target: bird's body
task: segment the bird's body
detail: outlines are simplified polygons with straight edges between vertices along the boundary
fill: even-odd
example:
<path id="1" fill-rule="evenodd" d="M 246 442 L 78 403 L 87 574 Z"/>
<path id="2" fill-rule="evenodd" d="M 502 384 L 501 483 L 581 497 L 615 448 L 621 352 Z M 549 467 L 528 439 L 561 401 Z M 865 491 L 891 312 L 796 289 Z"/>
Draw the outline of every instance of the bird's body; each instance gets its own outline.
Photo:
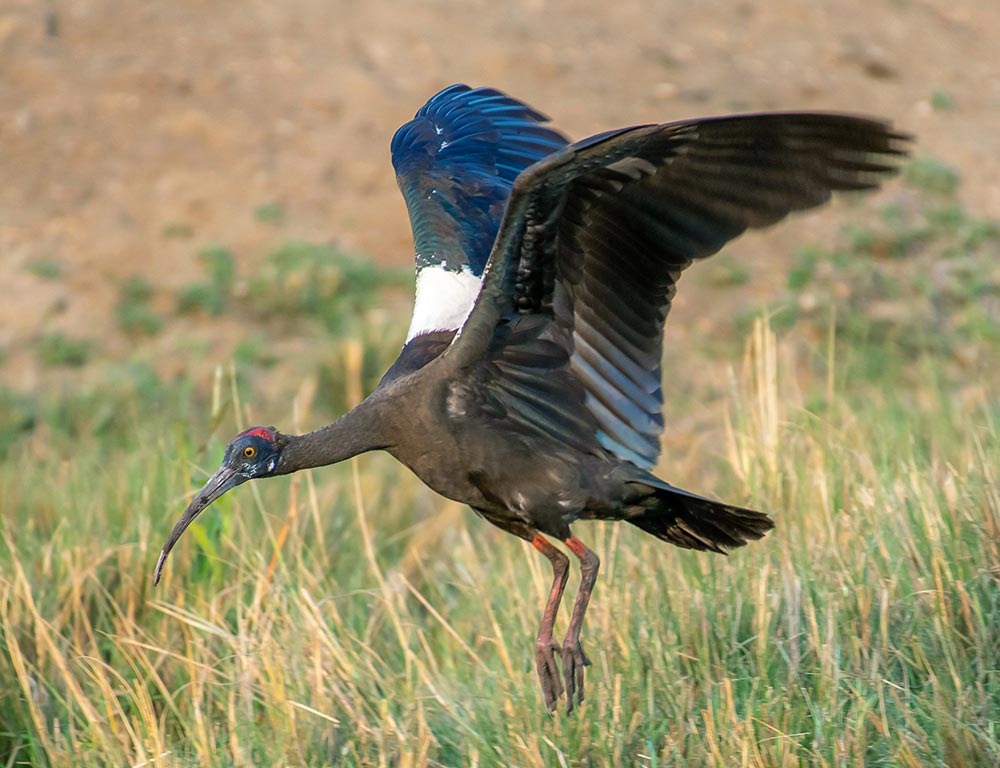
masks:
<path id="1" fill-rule="evenodd" d="M 798 113 L 734 116 L 622 129 L 572 144 L 544 125 L 544 116 L 497 91 L 454 86 L 434 96 L 393 138 L 393 164 L 409 209 L 416 244 L 417 292 L 414 314 L 401 355 L 367 399 L 328 427 L 297 437 L 259 426 L 234 437 L 221 467 L 186 510 L 162 551 L 155 575 L 186 526 L 214 499 L 245 480 L 331 464 L 369 450 L 385 449 L 441 495 L 469 505 L 487 521 L 531 543 L 553 563 L 553 582 L 536 642 L 536 666 L 548 708 L 566 691 L 569 709 L 583 697 L 583 667 L 589 664 L 578 637 L 600 561 L 573 533 L 570 525 L 581 519 L 623 520 L 680 547 L 722 552 L 761 537 L 773 526 L 767 515 L 693 495 L 652 475 L 663 427 L 661 377 L 662 330 L 681 271 L 749 228 L 765 226 L 827 200 L 833 190 L 872 189 L 889 170 L 904 138 L 879 121 L 843 115 Z M 556 645 L 552 630 L 567 577 L 568 560 L 545 536 L 562 541 L 581 562 L 582 579 L 565 640 Z"/>
<path id="2" fill-rule="evenodd" d="M 399 383 L 385 382 L 373 401 L 375 409 L 382 398 L 391 403 L 392 439 L 385 449 L 415 473 L 429 488 L 446 497 L 468 505 L 489 521 L 530 541 L 536 531 L 563 539 L 569 537 L 569 526 L 576 519 L 622 519 L 626 507 L 623 502 L 640 494 L 629 490 L 627 482 L 651 478 L 649 474 L 620 460 L 603 448 L 596 437 L 596 424 L 588 416 L 583 389 L 569 367 L 568 355 L 558 355 L 556 360 L 547 360 L 536 389 L 538 396 L 551 395 L 551 403 L 573 414 L 579 428 L 570 436 L 533 429 L 518 428 L 490 380 L 498 361 L 490 358 L 478 362 L 474 369 L 457 376 L 448 369 L 449 360 L 433 360 Z M 545 327 L 534 315 L 516 319 L 514 333 L 533 338 L 538 331 L 521 330 L 519 326 Z M 501 350 L 521 349 L 509 345 Z"/>

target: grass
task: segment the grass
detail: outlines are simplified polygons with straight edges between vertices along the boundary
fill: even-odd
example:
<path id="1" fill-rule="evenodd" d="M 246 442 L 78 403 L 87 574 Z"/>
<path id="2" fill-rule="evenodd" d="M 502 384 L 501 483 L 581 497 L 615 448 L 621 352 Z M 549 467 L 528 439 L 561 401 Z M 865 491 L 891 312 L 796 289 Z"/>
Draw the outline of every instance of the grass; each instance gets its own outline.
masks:
<path id="1" fill-rule="evenodd" d="M 123 282 L 120 288 L 119 298 L 115 307 L 115 317 L 118 328 L 130 336 L 153 336 L 160 332 L 162 325 L 162 320 L 155 313 L 149 305 L 154 294 L 154 290 L 147 280 L 139 277 L 131 277 Z"/>
<path id="2" fill-rule="evenodd" d="M 208 273 L 208 280 L 191 284 L 183 288 L 177 297 L 177 310 L 182 314 L 202 310 L 215 315 L 221 315 L 229 303 L 236 275 L 236 270 L 233 258 L 228 250 L 220 246 L 211 246 L 200 251 L 199 256 Z"/>
<path id="3" fill-rule="evenodd" d="M 945 322 L 914 340 L 911 323 L 889 324 L 850 300 L 850 323 L 822 295 L 778 334 L 765 313 L 746 325 L 742 356 L 681 366 L 668 355 L 665 368 L 676 372 L 674 414 L 697 413 L 707 379 L 722 393 L 707 439 L 667 456 L 660 473 L 683 485 L 770 511 L 779 526 L 768 538 L 724 558 L 675 550 L 623 524 L 580 523 L 575 530 L 602 557 L 602 572 L 584 631 L 590 659 L 586 703 L 574 717 L 546 716 L 532 667 L 533 637 L 549 581 L 548 564 L 531 549 L 433 494 L 387 456 L 373 454 L 341 466 L 241 487 L 207 511 L 181 542 L 155 591 L 150 576 L 162 541 L 190 494 L 217 465 L 225 437 L 246 424 L 272 421 L 296 430 L 330 418 L 329 402 L 354 401 L 374 381 L 369 359 L 389 356 L 384 344 L 341 340 L 321 397 L 313 380 L 258 396 L 234 374 L 219 373 L 209 392 L 131 367 L 79 404 L 3 401 L 19 418 L 0 469 L 0 753 L 6 765 L 285 765 L 1000 766 L 1000 405 L 988 361 L 1000 353 L 1000 336 Z M 905 273 L 881 299 L 962 308 L 952 282 L 921 284 Z M 798 291 L 853 277 L 848 261 L 824 275 L 831 257 L 818 250 L 795 279 Z M 922 270 L 918 254 L 945 247 L 940 221 L 891 263 Z M 996 252 L 988 239 L 953 256 L 993 264 Z M 846 232 L 838 252 L 873 247 L 869 238 Z M 988 304 L 995 295 L 989 283 L 969 299 Z M 947 339 L 978 351 L 958 354 Z"/>
<path id="4" fill-rule="evenodd" d="M 358 318 L 378 303 L 381 289 L 394 285 L 410 285 L 412 280 L 411 270 L 381 270 L 368 260 L 330 245 L 299 242 L 290 242 L 268 255 L 259 273 L 248 281 L 245 305 L 248 312 L 263 320 L 311 318 L 321 322 L 331 333 L 343 335 L 355 328 Z"/>
<path id="5" fill-rule="evenodd" d="M 277 225 L 282 223 L 285 218 L 285 212 L 284 207 L 279 203 L 273 202 L 256 206 L 253 211 L 254 219 L 258 222 Z"/>
<path id="6" fill-rule="evenodd" d="M 79 367 L 85 365 L 89 359 L 94 348 L 94 343 L 87 339 L 72 338 L 60 332 L 56 332 L 43 335 L 39 340 L 36 351 L 41 362 L 47 366 L 56 366 Z"/>
<path id="7" fill-rule="evenodd" d="M 57 280 L 62 277 L 62 266 L 57 260 L 46 258 L 39 258 L 28 262 L 25 267 L 29 272 L 44 280 Z"/>

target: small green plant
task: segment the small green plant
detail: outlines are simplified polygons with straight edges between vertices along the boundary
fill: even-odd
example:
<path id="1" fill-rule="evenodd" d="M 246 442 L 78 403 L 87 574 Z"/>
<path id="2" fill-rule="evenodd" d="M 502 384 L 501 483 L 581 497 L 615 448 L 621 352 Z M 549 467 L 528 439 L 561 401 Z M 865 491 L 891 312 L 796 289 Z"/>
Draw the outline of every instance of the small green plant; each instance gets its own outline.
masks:
<path id="1" fill-rule="evenodd" d="M 237 345 L 233 353 L 234 360 L 239 367 L 252 366 L 273 367 L 278 361 L 277 356 L 267 351 L 266 347 L 268 342 L 267 336 L 262 332 L 256 332 L 247 337 Z"/>
<path id="2" fill-rule="evenodd" d="M 188 224 L 179 222 L 165 224 L 161 231 L 162 237 L 169 239 L 189 239 L 193 236 L 194 232 L 193 228 Z"/>
<path id="3" fill-rule="evenodd" d="M 84 339 L 74 339 L 58 332 L 44 335 L 40 338 L 37 347 L 37 355 L 43 364 L 49 366 L 60 366 L 79 367 L 84 365 L 88 361 L 94 346 L 92 341 Z"/>
<path id="4" fill-rule="evenodd" d="M 949 111 L 955 108 L 955 101 L 953 95 L 948 91 L 941 89 L 934 89 L 931 93 L 930 99 L 931 105 L 935 110 L 942 111 Z"/>
<path id="5" fill-rule="evenodd" d="M 235 263 L 230 251 L 217 245 L 201 250 L 199 256 L 208 271 L 209 280 L 187 285 L 179 294 L 177 300 L 177 311 L 183 314 L 199 311 L 203 311 L 216 315 L 223 314 L 230 300 L 236 275 Z"/>
<path id="6" fill-rule="evenodd" d="M 735 258 L 720 258 L 718 263 L 712 265 L 712 270 L 708 276 L 712 284 L 721 287 L 733 287 L 745 285 L 750 279 L 751 271 L 746 265 L 741 263 Z"/>
<path id="7" fill-rule="evenodd" d="M 177 300 L 177 311 L 182 314 L 187 314 L 199 311 L 205 311 L 216 315 L 221 314 L 224 309 L 225 303 L 214 288 L 209 283 L 200 282 L 187 285 L 179 292 Z"/>
<path id="8" fill-rule="evenodd" d="M 11 447 L 34 429 L 37 420 L 34 398 L 0 386 L 0 459 L 4 458 Z"/>
<path id="9" fill-rule="evenodd" d="M 206 266 L 211 284 L 221 291 L 230 291 L 235 280 L 236 272 L 234 259 L 228 249 L 218 246 L 212 246 L 201 251 L 199 257 Z"/>
<path id="10" fill-rule="evenodd" d="M 812 279 L 818 262 L 824 255 L 820 249 L 814 246 L 807 246 L 802 248 L 797 252 L 793 266 L 788 275 L 787 286 L 790 291 L 798 291 L 806 287 Z"/>
<path id="11" fill-rule="evenodd" d="M 958 173 L 951 167 L 939 160 L 928 157 L 916 157 L 906 164 L 903 171 L 904 179 L 908 185 L 922 192 L 948 196 L 954 195 L 958 187 L 959 181 Z"/>
<path id="12" fill-rule="evenodd" d="M 849 250 L 855 253 L 871 256 L 878 254 L 881 237 L 870 227 L 852 224 L 848 224 L 842 230 L 842 234 L 847 238 L 848 242 L 847 246 Z"/>
<path id="13" fill-rule="evenodd" d="M 32 274 L 44 280 L 56 280 L 62 276 L 62 266 L 57 260 L 46 258 L 39 258 L 27 262 L 25 268 Z"/>
<path id="14" fill-rule="evenodd" d="M 275 224 L 279 224 L 283 222 L 285 214 L 284 207 L 279 203 L 273 202 L 260 205 L 255 208 L 253 213 L 255 220 L 262 223 Z"/>
<path id="15" fill-rule="evenodd" d="M 162 320 L 150 308 L 149 303 L 153 295 L 153 288 L 148 281 L 140 277 L 132 277 L 124 281 L 121 287 L 118 301 L 115 308 L 115 316 L 118 327 L 128 335 L 137 336 L 151 336 L 156 334 L 162 329 Z"/>

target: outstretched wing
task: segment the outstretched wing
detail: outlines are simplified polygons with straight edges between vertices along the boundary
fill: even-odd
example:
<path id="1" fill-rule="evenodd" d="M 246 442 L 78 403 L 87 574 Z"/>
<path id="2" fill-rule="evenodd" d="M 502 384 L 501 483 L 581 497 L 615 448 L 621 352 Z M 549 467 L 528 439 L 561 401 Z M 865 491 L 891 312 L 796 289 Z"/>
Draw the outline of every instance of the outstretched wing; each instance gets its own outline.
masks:
<path id="1" fill-rule="evenodd" d="M 436 330 L 458 330 L 475 300 L 482 272 L 489 257 L 514 180 L 525 168 L 566 145 L 566 138 L 544 125 L 546 116 L 494 89 L 454 85 L 433 96 L 410 121 L 397 131 L 391 143 L 392 161 L 408 209 L 415 243 L 418 297 L 408 341 L 419 334 Z"/>
<path id="2" fill-rule="evenodd" d="M 629 128 L 596 136 L 572 145 L 534 165 L 518 178 L 488 264 L 480 299 L 446 354 L 455 365 L 466 366 L 489 354 L 498 328 L 513 315 L 539 313 L 553 316 L 553 333 L 571 356 L 570 367 L 585 389 L 587 408 L 597 424 L 597 438 L 605 448 L 643 468 L 651 468 L 659 453 L 659 436 L 663 429 L 660 361 L 663 325 L 681 272 L 695 260 L 709 256 L 748 228 L 771 225 L 791 212 L 816 206 L 828 200 L 833 191 L 872 189 L 894 167 L 906 138 L 881 121 L 843 115 L 812 113 L 778 113 L 715 118 Z"/>

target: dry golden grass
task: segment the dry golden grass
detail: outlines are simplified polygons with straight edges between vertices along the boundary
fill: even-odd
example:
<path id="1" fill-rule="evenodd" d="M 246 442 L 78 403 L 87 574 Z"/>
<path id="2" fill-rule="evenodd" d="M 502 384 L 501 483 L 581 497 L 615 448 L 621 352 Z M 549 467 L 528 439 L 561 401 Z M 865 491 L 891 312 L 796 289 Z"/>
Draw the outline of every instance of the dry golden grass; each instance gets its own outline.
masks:
<path id="1" fill-rule="evenodd" d="M 892 392 L 897 380 L 843 389 L 839 369 L 810 373 L 794 340 L 781 341 L 760 321 L 752 330 L 742 366 L 731 373 L 724 453 L 731 481 L 719 493 L 774 512 L 779 528 L 764 541 L 726 558 L 676 551 L 623 525 L 594 524 L 584 531 L 604 562 L 584 639 L 592 659 L 585 705 L 575 717 L 545 716 L 531 663 L 533 634 L 548 583 L 547 565 L 522 544 L 483 524 L 457 505 L 435 498 L 388 458 L 364 457 L 346 466 L 255 486 L 221 501 L 181 544 L 156 592 L 149 578 L 159 545 L 191 482 L 185 458 L 192 453 L 180 430 L 142 431 L 125 448 L 102 450 L 98 443 L 68 460 L 41 452 L 15 457 L 4 466 L 0 606 L 0 744 L 8 765 L 748 765 L 997 765 L 1000 760 L 1000 525 L 998 411 L 986 388 L 963 397 L 934 381 L 909 392 Z M 894 421 L 893 397 L 913 403 L 911 422 Z M 301 412 L 312 401 L 308 384 L 297 399 Z M 348 369 L 361 366 L 356 348 L 346 356 Z M 811 397 L 823 398 L 823 409 L 804 407 Z M 821 358 L 835 359 L 833 339 Z M 204 454 L 206 472 L 218 451 Z"/>
<path id="2" fill-rule="evenodd" d="M 214 469 L 222 443 L 195 441 L 260 420 L 239 402 L 247 379 L 219 373 L 205 402 L 188 381 L 167 385 L 131 368 L 122 389 L 24 404 L 0 391 L 12 425 L 0 424 L 0 710 L 0 765 L 757 766 L 1000 766 L 1000 399 L 994 377 L 1000 353 L 1000 226 L 967 216 L 953 197 L 958 178 L 940 163 L 913 161 L 898 199 L 878 213 L 852 210 L 856 225 L 829 250 L 802 250 L 788 276 L 789 298 L 775 315 L 724 335 L 747 340 L 742 360 L 731 368 L 711 356 L 721 340 L 689 333 L 685 349 L 667 349 L 667 453 L 659 473 L 678 484 L 768 511 L 778 526 L 765 540 L 725 557 L 676 550 L 625 525 L 580 523 L 577 531 L 601 555 L 602 571 L 583 637 L 591 659 L 585 705 L 573 716 L 546 716 L 533 671 L 533 637 L 550 578 L 547 563 L 529 548 L 432 493 L 387 456 L 366 456 L 342 466 L 251 485 L 223 498 L 185 534 L 155 592 L 150 577 L 160 546 L 189 493 Z M 289 393 L 267 375 L 259 401 L 295 429 L 314 425 L 371 386 L 392 351 L 370 341 L 341 342 L 342 361 Z M 387 318 L 352 327 L 361 340 L 379 338 Z M 337 315 L 333 295 L 317 302 Z"/>

